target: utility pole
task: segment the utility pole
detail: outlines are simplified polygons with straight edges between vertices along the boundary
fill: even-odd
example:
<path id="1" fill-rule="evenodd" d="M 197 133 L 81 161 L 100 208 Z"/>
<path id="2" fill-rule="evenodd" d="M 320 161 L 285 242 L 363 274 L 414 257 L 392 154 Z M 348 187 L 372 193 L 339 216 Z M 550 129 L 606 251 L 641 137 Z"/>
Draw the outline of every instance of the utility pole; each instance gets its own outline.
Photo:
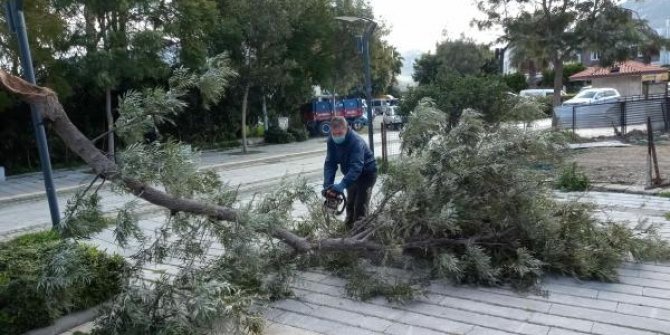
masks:
<path id="1" fill-rule="evenodd" d="M 30 104 L 32 122 L 38 148 L 39 155 L 50 212 L 53 227 L 58 228 L 60 221 L 60 214 L 54 186 L 53 179 L 45 128 L 39 109 L 40 107 L 34 104 Z M 23 4 L 22 0 L 9 0 L 6 4 L 6 14 L 10 32 L 15 33 L 18 42 L 21 59 L 21 65 L 24 79 L 35 85 L 36 81 L 31 56 L 23 11 Z"/>
<path id="2" fill-rule="evenodd" d="M 365 86 L 367 105 L 368 130 L 369 144 L 370 149 L 374 157 L 373 121 L 372 105 L 371 69 L 369 45 L 370 39 L 378 24 L 371 19 L 367 18 L 342 16 L 334 19 L 349 22 L 366 22 L 364 33 L 362 39 L 362 43 L 365 72 Z"/>
<path id="3" fill-rule="evenodd" d="M 367 108 L 368 128 L 369 142 L 369 146 L 374 158 L 374 150 L 373 127 L 372 104 L 371 70 L 370 53 L 370 38 L 376 27 L 376 23 L 373 21 L 369 21 L 364 33 L 363 38 L 364 57 L 365 77 Z"/>

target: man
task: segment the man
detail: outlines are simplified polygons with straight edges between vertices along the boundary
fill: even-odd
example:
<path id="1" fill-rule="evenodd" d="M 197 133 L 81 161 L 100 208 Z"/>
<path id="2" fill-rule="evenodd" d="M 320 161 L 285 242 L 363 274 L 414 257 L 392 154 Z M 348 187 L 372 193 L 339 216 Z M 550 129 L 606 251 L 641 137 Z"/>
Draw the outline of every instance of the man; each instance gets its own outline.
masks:
<path id="1" fill-rule="evenodd" d="M 346 119 L 340 116 L 336 116 L 331 121 L 331 134 L 327 141 L 327 153 L 324 166 L 324 194 L 335 191 L 343 194 L 346 188 L 347 200 L 345 225 L 349 228 L 353 227 L 353 223 L 367 215 L 372 189 L 377 179 L 377 170 L 375 158 L 365 141 L 348 126 Z M 334 183 L 338 165 L 344 177 L 339 183 Z"/>

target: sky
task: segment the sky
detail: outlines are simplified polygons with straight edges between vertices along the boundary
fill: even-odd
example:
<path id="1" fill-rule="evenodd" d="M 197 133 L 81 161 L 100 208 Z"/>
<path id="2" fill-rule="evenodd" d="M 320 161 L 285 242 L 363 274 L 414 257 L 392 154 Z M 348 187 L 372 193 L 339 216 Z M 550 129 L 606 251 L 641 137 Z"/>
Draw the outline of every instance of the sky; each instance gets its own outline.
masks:
<path id="1" fill-rule="evenodd" d="M 382 19 L 391 28 L 391 32 L 387 39 L 402 52 L 414 50 L 426 52 L 434 49 L 435 43 L 444 39 L 442 32 L 446 32 L 448 37 L 457 38 L 462 34 L 484 43 L 492 42 L 496 38 L 495 33 L 479 31 L 476 27 L 470 27 L 470 23 L 473 18 L 481 16 L 473 0 L 370 0 L 376 17 Z"/>
<path id="2" fill-rule="evenodd" d="M 391 33 L 385 38 L 400 51 L 405 60 L 402 72 L 398 79 L 402 86 L 412 83 L 411 75 L 413 71 L 412 65 L 414 58 L 425 52 L 434 51 L 436 43 L 445 39 L 445 31 L 446 37 L 456 39 L 463 34 L 481 43 L 491 43 L 497 38 L 496 33 L 491 31 L 480 31 L 475 27 L 469 26 L 474 17 L 482 18 L 482 14 L 476 7 L 474 0 L 368 0 L 373 8 L 377 20 L 384 21 L 386 26 L 390 28 Z"/>

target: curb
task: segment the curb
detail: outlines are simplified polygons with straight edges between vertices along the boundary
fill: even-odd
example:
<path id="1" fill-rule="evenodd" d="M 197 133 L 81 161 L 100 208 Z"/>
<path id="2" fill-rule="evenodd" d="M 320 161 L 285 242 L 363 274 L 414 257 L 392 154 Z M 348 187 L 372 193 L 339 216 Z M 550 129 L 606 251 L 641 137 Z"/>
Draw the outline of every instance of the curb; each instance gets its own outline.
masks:
<path id="1" fill-rule="evenodd" d="M 222 163 L 200 166 L 199 170 L 206 170 L 223 171 L 230 170 L 236 167 L 247 165 L 253 165 L 285 158 L 292 158 L 308 156 L 326 152 L 324 150 L 314 150 L 295 153 L 290 153 L 282 155 L 275 155 L 262 158 L 234 162 Z M 0 204 L 6 204 L 46 198 L 45 192 L 33 192 L 7 197 L 0 197 Z M 83 183 L 75 186 L 68 186 L 57 189 L 55 194 L 60 195 L 73 194 L 81 188 L 87 186 L 87 183 Z M 110 186 L 106 185 L 102 188 L 105 189 Z"/>
<path id="2" fill-rule="evenodd" d="M 592 186 L 588 191 L 606 192 L 628 194 L 642 195 L 660 197 L 658 194 L 668 189 L 645 190 L 636 189 L 624 187 L 620 187 L 616 184 L 612 185 L 608 185 Z"/>
<path id="3" fill-rule="evenodd" d="M 42 328 L 29 331 L 23 335 L 58 335 L 73 329 L 74 328 L 94 320 L 99 315 L 100 305 L 86 310 L 66 315 L 56 320 L 52 325 Z"/>

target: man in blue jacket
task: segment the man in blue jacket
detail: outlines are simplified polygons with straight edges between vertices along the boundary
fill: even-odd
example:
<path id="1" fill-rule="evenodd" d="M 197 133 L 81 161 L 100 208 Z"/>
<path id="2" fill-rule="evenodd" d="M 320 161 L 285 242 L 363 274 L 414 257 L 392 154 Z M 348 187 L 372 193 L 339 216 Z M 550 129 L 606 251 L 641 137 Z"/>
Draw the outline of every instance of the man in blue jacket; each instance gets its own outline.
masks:
<path id="1" fill-rule="evenodd" d="M 346 188 L 347 200 L 345 225 L 349 228 L 358 220 L 366 216 L 368 211 L 372 190 L 377 178 L 377 170 L 375 158 L 365 141 L 349 127 L 345 118 L 338 116 L 331 119 L 331 135 L 327 141 L 327 153 L 324 166 L 324 192 L 335 191 L 343 194 Z M 335 176 L 339 166 L 344 178 L 339 182 L 335 184 Z"/>

